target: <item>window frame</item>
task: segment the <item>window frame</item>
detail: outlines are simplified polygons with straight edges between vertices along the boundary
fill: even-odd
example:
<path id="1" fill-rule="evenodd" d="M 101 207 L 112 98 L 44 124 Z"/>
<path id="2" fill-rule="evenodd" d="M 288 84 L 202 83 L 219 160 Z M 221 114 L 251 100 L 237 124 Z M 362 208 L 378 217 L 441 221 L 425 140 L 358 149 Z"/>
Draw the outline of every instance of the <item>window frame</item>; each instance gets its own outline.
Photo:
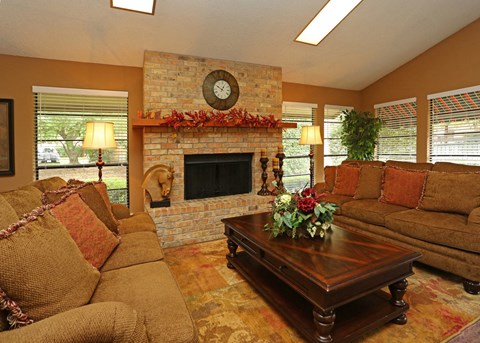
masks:
<path id="1" fill-rule="evenodd" d="M 324 109 L 323 132 L 324 133 L 323 140 L 323 162 L 324 166 L 326 165 L 330 165 L 326 163 L 326 159 L 330 157 L 330 158 L 335 157 L 344 157 L 344 161 L 348 156 L 347 151 L 343 154 L 333 154 L 327 153 L 326 148 L 327 150 L 327 145 L 330 146 L 330 144 L 325 143 L 334 140 L 340 140 L 340 138 L 330 137 L 329 133 L 331 130 L 327 126 L 327 116 L 329 116 L 326 111 L 333 110 L 338 113 L 338 121 L 334 122 L 332 120 L 331 124 L 335 124 L 336 127 L 339 124 L 341 128 L 342 119 L 341 118 L 343 111 L 348 110 L 354 110 L 354 107 L 352 106 L 335 105 L 325 104 Z M 337 164 L 332 164 L 333 166 Z"/>

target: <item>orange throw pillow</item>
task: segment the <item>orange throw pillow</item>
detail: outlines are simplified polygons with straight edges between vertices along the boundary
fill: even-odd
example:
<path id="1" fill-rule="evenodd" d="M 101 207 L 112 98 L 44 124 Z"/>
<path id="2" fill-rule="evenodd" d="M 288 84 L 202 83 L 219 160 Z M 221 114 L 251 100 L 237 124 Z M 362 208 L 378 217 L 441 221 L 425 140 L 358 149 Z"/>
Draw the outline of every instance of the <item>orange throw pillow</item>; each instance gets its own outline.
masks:
<path id="1" fill-rule="evenodd" d="M 360 173 L 360 168 L 346 165 L 341 165 L 337 167 L 335 185 L 332 193 L 338 195 L 353 196 L 357 187 L 358 182 Z"/>
<path id="2" fill-rule="evenodd" d="M 64 225 L 82 253 L 85 259 L 98 269 L 102 266 L 115 248 L 119 243 L 119 239 L 113 234 L 84 202 L 78 194 L 74 193 L 50 210 L 54 217 Z"/>
<path id="3" fill-rule="evenodd" d="M 426 178 L 428 171 L 409 170 L 392 167 L 386 167 L 384 171 L 383 195 L 380 200 L 383 202 L 406 207 L 411 208 L 416 208 L 418 205 L 422 195 Z"/>

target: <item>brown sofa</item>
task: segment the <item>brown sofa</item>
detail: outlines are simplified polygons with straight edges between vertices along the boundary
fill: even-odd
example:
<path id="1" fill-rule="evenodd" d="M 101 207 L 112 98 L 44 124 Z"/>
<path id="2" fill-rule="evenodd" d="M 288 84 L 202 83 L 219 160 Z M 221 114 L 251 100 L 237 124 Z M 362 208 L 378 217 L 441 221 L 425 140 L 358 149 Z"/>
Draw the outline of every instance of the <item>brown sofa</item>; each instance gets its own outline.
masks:
<path id="1" fill-rule="evenodd" d="M 86 304 L 47 317 L 20 328 L 10 329 L 7 320 L 7 309 L 0 310 L 0 342 L 7 342 L 128 342 L 198 342 L 198 337 L 194 324 L 177 284 L 164 260 L 152 219 L 145 213 L 130 214 L 129 209 L 124 206 L 115 204 L 110 207 L 119 224 L 120 242 L 100 269 L 95 271 L 98 277 L 95 281 L 93 294 Z M 57 189 L 66 185 L 65 181 L 58 177 L 45 180 L 37 181 L 29 185 L 12 191 L 0 193 L 0 234 L 13 219 L 21 219 L 22 215 L 42 206 L 42 193 Z M 23 233 L 14 233 L 9 239 L 20 239 Z M 3 275 L 0 279 L 0 289 L 6 290 Z M 71 270 L 67 269 L 64 274 L 66 278 L 70 277 Z M 51 285 L 63 280 L 47 280 Z M 71 295 L 65 294 L 65 299 Z M 49 295 L 45 289 L 47 299 Z"/>
<path id="2" fill-rule="evenodd" d="M 336 225 L 423 253 L 421 262 L 463 277 L 465 290 L 472 294 L 480 294 L 480 186 L 477 181 L 480 177 L 480 167 L 442 162 L 432 163 L 415 163 L 395 161 L 343 161 L 341 177 L 339 181 L 339 167 L 330 166 L 325 168 L 325 182 L 314 185 L 317 191 L 326 193 L 326 201 L 339 205 L 334 221 Z M 416 176 L 422 173 L 426 174 L 417 205 L 408 205 L 385 201 L 386 173 L 387 167 L 390 176 L 394 171 L 405 174 L 409 172 Z M 344 171 L 353 171 L 343 166 L 359 168 L 359 175 L 354 194 L 338 194 L 346 191 L 340 189 L 339 183 L 350 180 L 353 174 L 345 176 Z M 409 189 L 408 182 L 404 182 L 396 188 L 399 195 L 408 195 Z M 389 194 L 396 179 L 389 177 Z"/>

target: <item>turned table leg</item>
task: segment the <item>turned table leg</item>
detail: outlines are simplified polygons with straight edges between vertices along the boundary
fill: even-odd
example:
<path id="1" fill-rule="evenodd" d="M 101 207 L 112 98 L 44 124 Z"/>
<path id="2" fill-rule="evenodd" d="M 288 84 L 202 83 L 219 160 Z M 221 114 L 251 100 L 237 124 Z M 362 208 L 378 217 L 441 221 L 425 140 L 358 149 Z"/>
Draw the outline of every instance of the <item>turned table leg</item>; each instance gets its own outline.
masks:
<path id="1" fill-rule="evenodd" d="M 316 306 L 313 310 L 313 316 L 314 324 L 316 329 L 315 338 L 317 342 L 324 343 L 329 343 L 333 341 L 331 334 L 334 324 L 335 318 L 335 314 L 334 310 L 324 311 Z"/>
<path id="2" fill-rule="evenodd" d="M 389 285 L 389 289 L 391 294 L 390 302 L 394 305 L 398 307 L 403 307 L 407 305 L 407 304 L 403 299 L 404 294 L 406 293 L 406 289 L 408 285 L 408 282 L 405 278 L 393 284 Z M 402 313 L 402 314 L 393 320 L 391 321 L 396 324 L 403 325 L 407 323 L 406 313 Z"/>
<path id="3" fill-rule="evenodd" d="M 232 269 L 236 268 L 229 262 L 228 258 L 235 258 L 237 257 L 237 253 L 236 253 L 238 246 L 237 244 L 230 239 L 227 239 L 227 244 L 229 252 L 226 256 L 227 258 L 227 267 L 231 269 Z"/>

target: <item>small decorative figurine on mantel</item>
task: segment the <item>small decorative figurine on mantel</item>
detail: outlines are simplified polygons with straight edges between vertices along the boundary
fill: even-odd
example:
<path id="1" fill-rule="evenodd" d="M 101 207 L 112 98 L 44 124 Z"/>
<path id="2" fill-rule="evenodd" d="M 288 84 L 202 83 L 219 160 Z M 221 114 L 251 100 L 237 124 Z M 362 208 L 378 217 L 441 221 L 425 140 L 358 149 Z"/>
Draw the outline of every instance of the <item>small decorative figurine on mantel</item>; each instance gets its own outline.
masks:
<path id="1" fill-rule="evenodd" d="M 158 164 L 148 169 L 144 176 L 142 184 L 142 188 L 146 190 L 150 196 L 151 200 L 150 204 L 151 208 L 164 207 L 170 207 L 170 195 L 174 177 L 174 171 L 173 166 L 169 166 L 162 164 Z"/>

